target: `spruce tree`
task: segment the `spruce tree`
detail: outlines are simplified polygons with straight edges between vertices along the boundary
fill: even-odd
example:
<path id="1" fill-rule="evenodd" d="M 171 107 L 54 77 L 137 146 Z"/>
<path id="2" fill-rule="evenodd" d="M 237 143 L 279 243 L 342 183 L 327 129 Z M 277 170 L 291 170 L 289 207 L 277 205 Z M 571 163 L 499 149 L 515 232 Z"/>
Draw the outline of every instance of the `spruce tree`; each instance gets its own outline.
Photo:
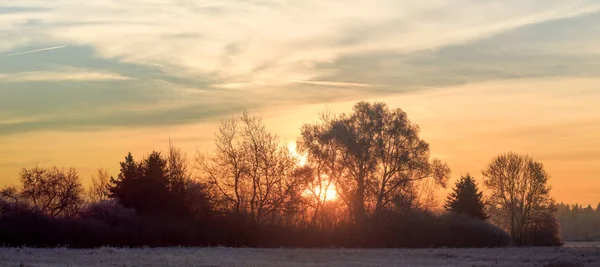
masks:
<path id="1" fill-rule="evenodd" d="M 483 202 L 483 195 L 481 191 L 480 192 L 474 178 L 468 174 L 462 177 L 456 183 L 452 193 L 448 197 L 444 207 L 449 212 L 459 214 L 464 214 L 482 220 L 488 219 L 489 217 L 485 212 L 485 206 Z"/>

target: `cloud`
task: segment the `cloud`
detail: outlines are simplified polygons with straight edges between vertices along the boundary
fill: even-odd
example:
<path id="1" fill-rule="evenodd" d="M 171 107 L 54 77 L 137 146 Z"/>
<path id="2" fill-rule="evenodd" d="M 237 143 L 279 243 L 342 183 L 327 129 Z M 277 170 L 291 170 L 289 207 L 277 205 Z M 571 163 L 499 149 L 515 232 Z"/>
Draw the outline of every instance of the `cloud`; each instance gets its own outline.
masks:
<path id="1" fill-rule="evenodd" d="M 314 0 L 296 1 L 256 1 L 226 0 L 215 2 L 171 1 L 93 1 L 75 2 L 64 0 L 51 2 L 30 0 L 18 3 L 26 8 L 46 7 L 52 11 L 19 12 L 4 19 L 7 26 L 0 26 L 0 32 L 31 31 L 31 39 L 93 46 L 102 57 L 118 59 L 125 62 L 157 67 L 173 75 L 189 77 L 203 75 L 218 77 L 225 84 L 251 83 L 271 86 L 288 84 L 300 80 L 314 80 L 336 71 L 318 68 L 319 64 L 336 61 L 342 57 L 384 51 L 408 53 L 468 42 L 527 25 L 588 14 L 600 10 L 600 4 L 595 1 L 568 2 L 555 0 L 519 1 L 484 1 L 464 0 L 448 2 L 437 1 L 359 0 L 350 5 L 344 2 L 334 3 Z M 44 32 L 37 32 L 27 23 L 35 20 L 35 28 L 42 28 Z M 79 13 L 94 10 L 84 17 Z"/>
<path id="2" fill-rule="evenodd" d="M 22 52 L 14 53 L 6 55 L 6 56 L 11 57 L 9 56 L 14 56 L 26 54 L 41 52 L 46 51 L 58 49 L 65 48 L 68 46 L 53 46 L 55 47 L 51 47 L 39 49 Z"/>
<path id="3" fill-rule="evenodd" d="M 341 87 L 372 87 L 375 85 L 360 83 L 341 82 L 325 81 L 301 81 L 297 83 L 299 83 L 328 86 Z"/>
<path id="4" fill-rule="evenodd" d="M 581 53 L 568 54 L 558 48 L 573 40 L 587 47 L 600 40 L 592 33 L 597 27 L 599 3 L 595 1 L 489 1 L 459 0 L 450 2 L 436 1 L 357 0 L 351 5 L 310 0 L 300 1 L 243 1 L 229 0 L 210 2 L 164 0 L 152 1 L 133 0 L 120 2 L 94 0 L 79 2 L 65 0 L 47 1 L 23 0 L 13 10 L 20 11 L 0 15 L 0 35 L 9 37 L 0 40 L 0 50 L 12 54 L 62 43 L 70 48 L 32 57 L 0 57 L 0 83 L 4 88 L 0 92 L 1 118 L 32 118 L 41 114 L 53 116 L 39 121 L 29 121 L 22 127 L 11 124 L 12 133 L 40 130 L 106 128 L 128 125 L 143 126 L 192 123 L 211 117 L 226 116 L 244 109 L 258 110 L 263 107 L 296 106 L 388 96 L 429 89 L 509 79 L 600 75 L 599 55 Z M 530 44 L 543 44 L 550 40 L 557 45 L 540 46 L 540 50 L 520 50 Z M 119 114 L 130 112 L 130 116 L 119 121 Z M 89 16 L 76 15 L 90 10 Z M 96 81 L 111 81 L 110 86 Z M 220 109 L 219 104 L 233 107 Z"/>
<path id="5" fill-rule="evenodd" d="M 107 72 L 102 72 L 82 70 L 66 70 L 64 71 L 36 71 L 16 73 L 0 73 L 0 82 L 12 83 L 35 82 L 54 82 L 75 81 L 79 82 L 84 81 L 122 81 L 132 79 L 129 77 L 123 76 L 119 74 Z"/>

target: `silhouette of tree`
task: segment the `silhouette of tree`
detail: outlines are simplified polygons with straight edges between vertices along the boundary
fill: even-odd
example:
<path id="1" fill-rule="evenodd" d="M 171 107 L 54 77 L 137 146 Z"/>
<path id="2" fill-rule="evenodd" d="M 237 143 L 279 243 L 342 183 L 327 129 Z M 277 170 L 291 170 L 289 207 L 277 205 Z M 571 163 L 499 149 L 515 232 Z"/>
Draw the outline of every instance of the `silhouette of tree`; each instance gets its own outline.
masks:
<path id="1" fill-rule="evenodd" d="M 485 205 L 483 201 L 483 193 L 479 189 L 473 177 L 468 174 L 462 177 L 456 183 L 452 193 L 448 196 L 444 207 L 449 212 L 460 214 L 465 214 L 477 219 L 484 220 L 488 219 L 489 217 L 485 212 Z"/>
<path id="2" fill-rule="evenodd" d="M 169 148 L 167 158 L 168 177 L 170 194 L 173 202 L 172 204 L 172 208 L 178 215 L 184 215 L 188 213 L 187 206 L 187 200 L 186 198 L 187 192 L 186 188 L 191 179 L 191 175 L 188 169 L 187 156 L 169 140 Z"/>
<path id="3" fill-rule="evenodd" d="M 1 198 L 6 201 L 7 200 L 13 203 L 15 203 L 19 202 L 21 198 L 20 195 L 19 189 L 15 186 L 7 186 L 1 190 L 0 191 L 0 198 Z"/>
<path id="4" fill-rule="evenodd" d="M 590 205 L 584 209 L 578 204 L 568 205 L 561 202 L 557 207 L 556 216 L 560 223 L 561 233 L 564 240 L 569 241 L 600 241 L 600 205 L 594 210 Z"/>
<path id="5" fill-rule="evenodd" d="M 532 231 L 544 231 L 558 234 L 558 229 L 540 229 L 540 227 L 557 227 L 557 225 L 548 221 L 553 218 L 557 207 L 549 194 L 551 189 L 548 184 L 549 176 L 542 163 L 535 161 L 528 156 L 511 152 L 495 157 L 483 172 L 485 186 L 491 191 L 489 202 L 491 210 L 495 213 L 497 222 L 508 230 L 515 244 L 524 245 L 536 244 L 536 240 L 532 240 Z M 560 243 L 560 237 L 554 235 L 555 245 Z"/>
<path id="6" fill-rule="evenodd" d="M 306 183 L 306 190 L 309 192 L 308 197 L 312 200 L 308 202 L 313 206 L 310 222 L 312 226 L 319 224 L 322 228 L 331 220 L 324 210 L 327 199 L 327 193 L 329 188 L 335 186 L 335 182 L 339 180 L 339 176 L 347 169 L 342 165 L 340 159 L 342 150 L 329 134 L 325 134 L 333 125 L 337 121 L 337 116 L 328 112 L 320 114 L 321 123 L 311 124 L 306 124 L 302 126 L 302 136 L 297 142 L 297 151 L 307 156 L 307 164 L 302 168 L 302 174 Z M 339 197 L 346 206 L 350 206 L 349 199 L 340 195 Z"/>
<path id="7" fill-rule="evenodd" d="M 98 169 L 96 174 L 91 176 L 91 183 L 88 189 L 87 194 L 90 201 L 94 203 L 103 201 L 109 199 L 110 195 L 109 188 L 109 183 L 111 178 L 106 169 L 101 168 Z"/>
<path id="8" fill-rule="evenodd" d="M 303 125 L 299 148 L 309 154 L 309 158 L 324 162 L 327 167 L 323 169 L 328 177 L 334 180 L 339 195 L 347 204 L 350 217 L 354 224 L 364 226 L 368 211 L 378 216 L 383 210 L 392 209 L 402 194 L 410 191 L 416 181 L 432 178 L 444 187 L 450 171 L 446 164 L 437 159 L 430 160 L 429 144 L 419 138 L 419 127 L 408 120 L 407 114 L 400 109 L 390 110 L 385 103 L 375 103 L 359 102 L 354 106 L 353 113 L 327 117 L 315 125 Z"/>
<path id="9" fill-rule="evenodd" d="M 169 190 L 169 176 L 167 162 L 160 152 L 154 151 L 142 162 L 142 176 L 139 185 L 139 190 L 144 194 L 144 198 L 137 204 L 136 210 L 143 213 L 171 213 L 172 210 L 169 208 L 169 204 L 173 204 L 173 200 Z"/>
<path id="10" fill-rule="evenodd" d="M 139 163 L 135 161 L 130 152 L 125 158 L 125 161 L 120 163 L 121 169 L 117 178 L 112 178 L 109 187 L 110 197 L 115 199 L 126 208 L 132 208 L 141 214 L 152 215 L 168 215 L 181 218 L 204 218 L 212 212 L 212 204 L 206 185 L 197 181 L 193 181 L 188 167 L 187 156 L 170 141 L 167 156 L 163 156 L 160 152 L 154 151 Z"/>
<path id="11" fill-rule="evenodd" d="M 131 153 L 128 153 L 124 162 L 120 162 L 120 172 L 116 179 L 111 176 L 109 189 L 111 198 L 117 199 L 120 204 L 127 208 L 135 208 L 137 204 L 141 201 L 142 194 L 139 190 L 138 185 L 142 175 L 141 166 L 134 159 Z"/>
<path id="12" fill-rule="evenodd" d="M 212 211 L 212 206 L 209 193 L 207 190 L 207 185 L 199 181 L 192 180 L 192 174 L 188 165 L 187 155 L 178 148 L 169 140 L 169 148 L 167 158 L 167 164 L 170 196 L 171 200 L 170 206 L 172 211 L 179 216 L 198 217 L 204 218 L 210 215 Z"/>
<path id="13" fill-rule="evenodd" d="M 119 200 L 120 204 L 128 208 L 133 208 L 138 212 L 146 214 L 169 213 L 168 207 L 171 202 L 169 196 L 169 179 L 167 166 L 167 162 L 159 152 L 153 151 L 149 156 L 140 163 L 136 163 L 129 152 L 125 162 L 121 162 L 121 172 L 117 179 L 111 179 L 112 185 L 110 189 L 112 196 Z"/>
<path id="14" fill-rule="evenodd" d="M 260 224 L 271 222 L 281 218 L 284 206 L 288 205 L 298 190 L 301 182 L 292 175 L 297 161 L 286 146 L 281 145 L 277 136 L 267 132 L 265 127 L 261 120 L 244 112 L 239 118 L 242 127 L 238 127 L 238 122 L 235 118 L 223 121 L 215 138 L 216 150 L 213 156 L 198 155 L 197 163 L 202 175 L 218 197 L 221 211 L 231 211 L 240 215 L 247 215 L 251 221 Z"/>
<path id="15" fill-rule="evenodd" d="M 37 166 L 31 169 L 23 168 L 20 173 L 20 179 L 22 187 L 19 196 L 27 202 L 40 210 L 47 215 L 54 217 L 72 217 L 77 213 L 83 201 L 82 195 L 84 191 L 78 173 L 72 168 L 65 170 L 57 167 L 47 168 Z"/>

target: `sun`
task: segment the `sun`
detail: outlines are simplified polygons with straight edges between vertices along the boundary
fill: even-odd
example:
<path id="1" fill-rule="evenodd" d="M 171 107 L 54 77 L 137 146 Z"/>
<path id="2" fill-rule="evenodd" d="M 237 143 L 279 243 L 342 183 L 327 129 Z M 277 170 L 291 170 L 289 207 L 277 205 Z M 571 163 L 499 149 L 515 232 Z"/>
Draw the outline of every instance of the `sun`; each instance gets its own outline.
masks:
<path id="1" fill-rule="evenodd" d="M 325 201 L 332 201 L 336 199 L 337 199 L 337 192 L 334 186 L 332 185 L 330 185 L 325 192 L 325 193 L 324 197 Z"/>
<path id="2" fill-rule="evenodd" d="M 321 187 L 317 186 L 311 190 L 307 188 L 303 194 L 303 195 L 307 197 L 317 197 L 325 201 L 332 201 L 337 199 L 338 195 L 335 187 L 332 182 L 328 185 L 324 182 Z M 298 160 L 298 165 L 303 166 L 307 164 L 307 156 L 298 152 L 296 148 L 296 143 L 290 140 L 287 144 L 289 150 L 292 156 Z M 322 195 L 321 192 L 322 188 L 327 188 L 325 192 Z"/>
<path id="3" fill-rule="evenodd" d="M 336 200 L 338 196 L 335 188 L 333 185 L 329 185 L 329 186 L 322 195 L 321 193 L 321 189 L 320 187 L 316 187 L 311 190 L 307 188 L 303 194 L 305 197 L 318 198 L 322 201 L 326 201 L 327 202 Z"/>

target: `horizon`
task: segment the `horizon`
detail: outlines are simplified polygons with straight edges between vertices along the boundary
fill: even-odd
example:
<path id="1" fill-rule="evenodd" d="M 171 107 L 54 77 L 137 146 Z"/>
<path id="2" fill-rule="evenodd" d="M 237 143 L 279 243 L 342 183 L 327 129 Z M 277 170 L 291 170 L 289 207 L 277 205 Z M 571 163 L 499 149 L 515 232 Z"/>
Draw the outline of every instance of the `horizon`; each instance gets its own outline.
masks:
<path id="1" fill-rule="evenodd" d="M 471 172 L 483 190 L 481 170 L 497 155 L 511 151 L 526 154 L 543 163 L 550 175 L 551 195 L 557 202 L 597 206 L 600 188 L 600 88 L 600 4 L 595 1 L 564 2 L 560 1 L 507 1 L 497 2 L 459 1 L 454 3 L 397 1 L 359 1 L 350 8 L 343 5 L 310 0 L 292 3 L 281 1 L 222 1 L 206 4 L 183 1 L 155 1 L 152 6 L 141 0 L 124 2 L 88 1 L 84 2 L 29 0 L 0 5 L 0 33 L 8 38 L 0 39 L 0 186 L 18 183 L 18 170 L 39 165 L 77 168 L 86 187 L 92 173 L 102 166 L 116 177 L 119 163 L 129 151 L 138 159 L 154 150 L 166 151 L 169 138 L 193 160 L 196 149 L 210 151 L 219 119 L 240 115 L 243 109 L 262 117 L 269 131 L 279 135 L 282 143 L 296 142 L 303 124 L 317 121 L 319 112 L 330 110 L 336 113 L 349 112 L 354 103 L 360 101 L 383 101 L 391 108 L 402 108 L 421 129 L 420 136 L 431 145 L 431 154 L 448 163 L 452 173 L 448 188 L 463 174 Z M 448 190 L 440 190 L 438 200 L 442 203 Z"/>

